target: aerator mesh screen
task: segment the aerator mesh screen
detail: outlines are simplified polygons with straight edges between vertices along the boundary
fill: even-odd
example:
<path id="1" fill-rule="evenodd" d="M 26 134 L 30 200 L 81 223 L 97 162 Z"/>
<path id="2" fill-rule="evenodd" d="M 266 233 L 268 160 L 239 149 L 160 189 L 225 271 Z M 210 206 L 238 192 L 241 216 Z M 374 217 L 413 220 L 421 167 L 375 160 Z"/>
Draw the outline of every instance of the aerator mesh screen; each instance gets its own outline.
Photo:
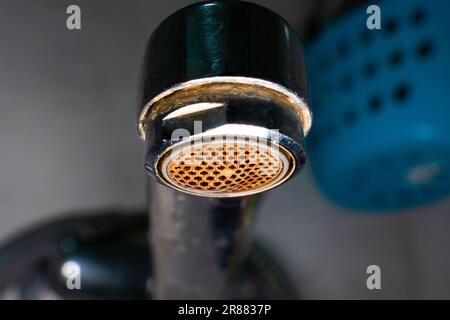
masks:
<path id="1" fill-rule="evenodd" d="M 285 153 L 275 145 L 267 142 L 252 143 L 248 140 L 230 141 L 216 139 L 213 141 L 188 144 L 168 151 L 160 162 L 159 169 L 161 175 L 165 178 L 167 183 L 192 193 L 208 195 L 212 193 L 219 194 L 233 194 L 243 192 L 251 192 L 272 187 L 283 181 L 288 175 L 293 163 Z"/>

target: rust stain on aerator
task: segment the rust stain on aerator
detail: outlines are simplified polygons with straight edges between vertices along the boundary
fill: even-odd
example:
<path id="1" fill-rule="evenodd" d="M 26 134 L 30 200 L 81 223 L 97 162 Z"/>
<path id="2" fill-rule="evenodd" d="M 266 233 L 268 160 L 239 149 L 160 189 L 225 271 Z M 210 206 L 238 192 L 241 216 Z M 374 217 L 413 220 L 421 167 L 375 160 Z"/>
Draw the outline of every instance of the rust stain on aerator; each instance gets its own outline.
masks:
<path id="1" fill-rule="evenodd" d="M 251 190 L 264 187 L 271 183 L 278 178 L 283 169 L 283 163 L 270 147 L 262 147 L 259 145 L 252 145 L 236 142 L 235 143 L 221 144 L 205 143 L 195 146 L 195 145 L 183 148 L 172 157 L 167 166 L 167 175 L 173 184 L 186 189 L 198 190 L 207 192 L 222 193 L 232 193 Z"/>

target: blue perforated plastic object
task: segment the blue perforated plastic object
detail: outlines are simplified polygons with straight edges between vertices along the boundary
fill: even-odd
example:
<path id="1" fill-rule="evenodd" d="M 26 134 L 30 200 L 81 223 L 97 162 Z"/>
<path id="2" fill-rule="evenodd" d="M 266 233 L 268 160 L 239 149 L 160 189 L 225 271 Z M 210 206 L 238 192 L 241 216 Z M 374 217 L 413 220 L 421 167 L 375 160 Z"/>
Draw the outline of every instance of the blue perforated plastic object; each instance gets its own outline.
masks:
<path id="1" fill-rule="evenodd" d="M 382 30 L 370 30 L 366 27 L 367 7 L 362 7 L 332 23 L 311 44 L 307 53 L 307 59 L 311 89 L 311 102 L 314 118 L 313 127 L 307 146 L 313 171 L 320 188 L 328 198 L 344 206 L 368 210 L 389 210 L 415 206 L 435 201 L 450 193 L 450 1 L 431 0 L 398 0 L 380 2 Z"/>

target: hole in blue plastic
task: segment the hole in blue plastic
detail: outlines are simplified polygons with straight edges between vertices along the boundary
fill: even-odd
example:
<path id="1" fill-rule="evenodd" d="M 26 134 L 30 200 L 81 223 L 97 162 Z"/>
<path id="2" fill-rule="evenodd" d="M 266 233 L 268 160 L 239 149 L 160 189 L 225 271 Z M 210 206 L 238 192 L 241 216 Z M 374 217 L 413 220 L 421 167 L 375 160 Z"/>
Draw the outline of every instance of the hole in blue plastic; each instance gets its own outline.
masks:
<path id="1" fill-rule="evenodd" d="M 425 59 L 429 57 L 431 55 L 433 47 L 432 46 L 431 42 L 427 40 L 424 40 L 417 45 L 416 51 L 417 57 L 421 59 Z"/>
<path id="2" fill-rule="evenodd" d="M 402 103 L 406 101 L 404 100 L 407 100 L 410 94 L 410 87 L 406 84 L 399 84 L 394 90 L 394 100 L 398 103 Z"/>
<path id="3" fill-rule="evenodd" d="M 370 78 L 374 76 L 376 72 L 376 66 L 374 62 L 372 61 L 366 63 L 363 69 L 363 72 L 366 77 Z"/>
<path id="4" fill-rule="evenodd" d="M 389 57 L 388 62 L 391 67 L 396 67 L 403 63 L 404 57 L 404 56 L 401 50 L 397 49 L 391 53 Z"/>
<path id="5" fill-rule="evenodd" d="M 372 39 L 372 35 L 369 30 L 365 30 L 361 33 L 360 38 L 360 40 L 363 45 L 367 45 L 371 40 Z"/>
<path id="6" fill-rule="evenodd" d="M 374 96 L 370 98 L 369 102 L 368 107 L 369 112 L 374 113 L 379 112 L 381 108 L 382 104 L 381 99 L 378 95 L 374 95 Z"/>
<path id="7" fill-rule="evenodd" d="M 389 35 L 394 34 L 397 29 L 397 22 L 392 18 L 389 19 L 388 18 L 385 24 L 384 28 L 383 28 L 386 34 Z"/>
<path id="8" fill-rule="evenodd" d="M 411 24 L 414 26 L 418 26 L 422 24 L 423 24 L 424 21 L 426 17 L 425 11 L 424 10 L 420 8 L 417 8 L 412 12 L 411 17 Z"/>

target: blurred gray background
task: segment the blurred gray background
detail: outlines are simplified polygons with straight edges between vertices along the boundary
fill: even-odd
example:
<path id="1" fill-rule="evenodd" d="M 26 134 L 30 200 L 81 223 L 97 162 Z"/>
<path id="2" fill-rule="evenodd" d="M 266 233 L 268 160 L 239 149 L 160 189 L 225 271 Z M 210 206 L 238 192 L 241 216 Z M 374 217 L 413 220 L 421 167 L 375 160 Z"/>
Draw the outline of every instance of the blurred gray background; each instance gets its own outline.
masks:
<path id="1" fill-rule="evenodd" d="M 156 25 L 169 14 L 192 1 L 173 0 L 157 1 L 140 0 L 126 1 L 0 0 L 0 189 L 0 243 L 27 227 L 74 210 L 113 207 L 143 207 L 145 203 L 145 175 L 143 167 L 143 148 L 134 130 L 138 83 L 145 42 Z M 261 207 L 254 233 L 270 247 L 287 267 L 303 298 L 450 298 L 450 255 L 447 246 L 450 240 L 450 199 L 444 200 L 434 205 L 401 212 L 394 215 L 363 215 L 331 204 L 318 192 L 308 168 L 300 176 L 268 194 Z M 274 10 L 300 29 L 319 1 L 281 0 L 254 1 Z M 66 7 L 71 4 L 80 5 L 82 12 L 82 31 L 66 30 Z M 382 272 L 382 290 L 369 291 L 366 287 L 366 267 L 371 264 L 380 265 Z"/>

